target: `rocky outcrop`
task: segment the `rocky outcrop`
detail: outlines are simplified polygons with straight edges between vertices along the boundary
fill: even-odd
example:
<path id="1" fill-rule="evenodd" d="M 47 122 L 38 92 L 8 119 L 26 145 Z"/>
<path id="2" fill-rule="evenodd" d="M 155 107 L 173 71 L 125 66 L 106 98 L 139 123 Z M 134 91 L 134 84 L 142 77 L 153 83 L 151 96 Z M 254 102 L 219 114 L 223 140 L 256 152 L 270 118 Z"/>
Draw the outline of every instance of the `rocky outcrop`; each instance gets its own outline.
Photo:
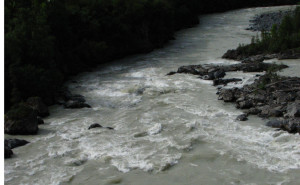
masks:
<path id="1" fill-rule="evenodd" d="M 30 107 L 36 111 L 38 116 L 43 117 L 49 116 L 49 112 L 48 108 L 44 103 L 40 97 L 32 97 L 28 98 L 26 102 Z"/>
<path id="2" fill-rule="evenodd" d="M 271 67 L 275 65 L 273 64 L 261 62 L 253 62 L 249 63 L 245 62 L 243 63 L 236 64 L 230 65 L 214 65 L 210 64 L 200 65 L 196 65 L 182 66 L 178 68 L 177 73 L 184 73 L 188 74 L 199 75 L 201 79 L 208 80 L 213 80 L 223 78 L 226 74 L 226 72 L 238 71 L 249 72 L 262 72 L 267 70 Z M 278 71 L 279 70 L 285 68 L 289 67 L 285 65 L 276 65 Z M 234 81 L 238 81 L 240 80 L 234 79 L 231 80 Z M 227 81 L 223 81 L 224 84 Z"/>
<path id="3" fill-rule="evenodd" d="M 38 130 L 38 125 L 37 112 L 27 105 L 23 104 L 19 106 L 15 109 L 13 109 L 6 114 L 5 117 L 5 124 L 4 129 L 5 133 L 13 135 L 27 135 L 36 134 Z"/>
<path id="4" fill-rule="evenodd" d="M 257 115 L 264 118 L 269 118 L 271 117 L 279 119 L 269 121 L 266 125 L 272 127 L 281 129 L 287 131 L 291 133 L 300 133 L 300 78 L 294 77 L 284 77 L 270 78 L 266 75 L 262 76 L 251 85 L 247 85 L 239 89 L 235 88 L 231 89 L 221 89 L 219 93 L 219 99 L 225 102 L 234 102 L 237 108 L 242 109 L 247 109 L 245 112 L 249 114 Z"/>

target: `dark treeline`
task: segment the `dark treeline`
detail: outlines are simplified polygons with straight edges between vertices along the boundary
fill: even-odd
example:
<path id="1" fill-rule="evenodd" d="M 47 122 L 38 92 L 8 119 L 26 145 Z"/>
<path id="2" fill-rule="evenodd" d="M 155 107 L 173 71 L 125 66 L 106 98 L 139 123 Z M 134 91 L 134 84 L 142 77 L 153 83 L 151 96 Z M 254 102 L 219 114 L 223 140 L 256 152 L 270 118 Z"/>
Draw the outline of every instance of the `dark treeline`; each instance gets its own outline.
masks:
<path id="1" fill-rule="evenodd" d="M 116 0 L 5 0 L 5 111 L 32 96 L 40 96 L 49 105 L 54 103 L 55 92 L 59 89 L 68 76 L 76 74 L 96 65 L 132 54 L 151 51 L 155 48 L 162 47 L 164 43 L 173 38 L 173 34 L 176 30 L 198 24 L 198 14 L 216 12 L 245 7 L 276 5 L 287 4 L 294 4 L 298 0 L 250 0 L 244 1 L 238 0 Z"/>
<path id="2" fill-rule="evenodd" d="M 271 31 L 263 31 L 260 37 L 253 37 L 251 43 L 247 45 L 240 45 L 237 49 L 238 54 L 241 55 L 247 56 L 268 53 L 274 53 L 285 52 L 288 50 L 292 50 L 295 52 L 300 53 L 300 7 L 297 7 L 294 13 L 285 17 L 280 25 L 273 25 Z"/>

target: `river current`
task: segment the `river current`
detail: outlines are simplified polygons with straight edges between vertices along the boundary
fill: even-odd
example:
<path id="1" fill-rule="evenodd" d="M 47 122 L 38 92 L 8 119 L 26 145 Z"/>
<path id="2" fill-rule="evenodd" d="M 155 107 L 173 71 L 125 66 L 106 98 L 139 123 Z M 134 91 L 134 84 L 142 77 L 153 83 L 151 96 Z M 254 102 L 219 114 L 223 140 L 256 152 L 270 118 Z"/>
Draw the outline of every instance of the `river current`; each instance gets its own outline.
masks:
<path id="1" fill-rule="evenodd" d="M 217 100 L 216 89 L 210 81 L 204 81 L 195 76 L 186 74 L 166 75 L 169 71 L 175 71 L 182 65 L 217 63 L 226 65 L 236 62 L 220 58 L 229 49 L 236 48 L 239 43 L 249 43 L 252 37 L 258 33 L 245 30 L 248 26 L 251 18 L 260 13 L 282 9 L 290 9 L 290 6 L 278 7 L 256 8 L 238 10 L 222 13 L 200 16 L 200 24 L 195 27 L 178 32 L 175 39 L 163 48 L 146 54 L 129 57 L 97 68 L 92 72 L 86 72 L 75 77 L 67 85 L 73 94 L 82 94 L 93 108 L 67 109 L 57 105 L 50 107 L 50 116 L 45 119 L 45 124 L 41 126 L 37 136 L 13 136 L 5 135 L 6 138 L 16 138 L 29 140 L 30 144 L 15 149 L 13 158 L 5 160 L 5 183 L 13 185 L 26 184 L 57 185 L 82 184 L 167 185 L 173 185 L 266 184 L 300 184 L 300 136 L 278 131 L 263 125 L 267 121 L 253 116 L 246 122 L 235 121 L 236 116 L 240 115 L 243 111 L 235 109 L 234 105 Z M 231 72 L 226 77 L 238 77 L 244 80 L 240 83 L 228 86 L 240 86 L 253 82 L 256 73 Z M 282 62 L 294 67 L 284 70 L 284 74 L 299 74 L 300 68 L 299 60 L 290 60 Z M 87 129 L 92 122 L 115 128 L 115 130 L 101 129 Z"/>

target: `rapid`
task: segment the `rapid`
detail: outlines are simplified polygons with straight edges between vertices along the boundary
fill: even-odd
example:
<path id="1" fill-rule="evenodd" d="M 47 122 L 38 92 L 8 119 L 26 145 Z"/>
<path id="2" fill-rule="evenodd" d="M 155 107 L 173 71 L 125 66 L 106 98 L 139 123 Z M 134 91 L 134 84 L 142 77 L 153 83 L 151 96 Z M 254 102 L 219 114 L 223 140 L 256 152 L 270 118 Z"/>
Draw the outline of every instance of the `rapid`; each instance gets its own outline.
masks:
<path id="1" fill-rule="evenodd" d="M 245 30 L 249 24 L 249 20 L 257 14 L 270 11 L 289 9 L 290 5 L 280 7 L 251 8 L 201 16 L 199 26 L 178 32 L 175 36 L 176 40 L 171 41 L 165 47 L 146 54 L 128 57 L 96 68 L 91 72 L 83 73 L 75 77 L 66 84 L 72 93 L 83 95 L 92 108 L 74 109 L 65 109 L 59 105 L 50 107 L 50 116 L 45 119 L 45 124 L 41 126 L 37 136 L 13 136 L 5 135 L 5 138 L 16 138 L 29 140 L 30 144 L 14 149 L 15 157 L 5 160 L 5 184 L 45 184 L 49 185 L 86 184 L 102 184 L 149 185 L 157 184 L 168 185 L 186 185 L 203 184 L 207 185 L 224 184 L 300 184 L 300 137 L 283 131 L 277 131 L 264 125 L 265 121 L 253 115 L 247 122 L 234 121 L 236 117 L 243 112 L 232 105 L 217 100 L 216 89 L 210 81 L 201 80 L 196 76 L 186 74 L 166 75 L 169 71 L 176 71 L 178 67 L 184 65 L 214 63 L 223 64 L 231 64 L 236 62 L 220 58 L 229 49 L 235 48 L 241 43 L 248 43 L 257 33 Z M 228 86 L 240 86 L 253 82 L 256 73 L 231 72 L 226 77 L 240 77 L 244 81 Z M 283 73 L 299 74 L 300 67 L 299 60 L 292 60 L 285 63 L 294 67 L 286 69 Z M 87 129 L 93 122 L 112 127 L 115 130 L 101 129 Z"/>

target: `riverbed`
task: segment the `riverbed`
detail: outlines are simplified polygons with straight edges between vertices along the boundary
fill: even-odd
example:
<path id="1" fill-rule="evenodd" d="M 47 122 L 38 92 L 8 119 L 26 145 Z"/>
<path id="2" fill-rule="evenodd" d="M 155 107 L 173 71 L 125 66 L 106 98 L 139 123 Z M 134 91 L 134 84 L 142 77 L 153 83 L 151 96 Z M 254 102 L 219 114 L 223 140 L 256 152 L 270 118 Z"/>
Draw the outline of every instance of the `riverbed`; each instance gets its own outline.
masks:
<path id="1" fill-rule="evenodd" d="M 75 77 L 66 84 L 73 94 L 82 94 L 93 108 L 73 109 L 66 109 L 58 105 L 50 107 L 50 116 L 45 119 L 45 124 L 41 126 L 37 136 L 13 136 L 5 135 L 6 138 L 16 138 L 29 140 L 30 144 L 15 149 L 13 158 L 5 160 L 5 183 L 13 185 L 22 184 L 92 184 L 151 185 L 155 184 L 172 185 L 186 185 L 203 184 L 207 185 L 226 184 L 300 184 L 300 137 L 264 126 L 265 120 L 253 116 L 246 122 L 239 122 L 234 119 L 243 112 L 232 105 L 217 100 L 216 89 L 210 81 L 201 80 L 197 76 L 185 74 L 166 76 L 169 71 L 176 71 L 178 67 L 184 65 L 213 63 L 224 64 L 232 64 L 237 62 L 220 58 L 229 49 L 235 48 L 241 43 L 249 43 L 257 33 L 245 30 L 249 25 L 249 20 L 257 14 L 270 11 L 291 9 L 291 6 L 243 9 L 222 13 L 200 16 L 200 24 L 195 27 L 178 32 L 174 40 L 164 47 L 147 54 L 132 56 L 97 68 L 90 72 L 83 73 Z M 227 77 L 240 77 L 244 81 L 230 86 L 240 86 L 253 82 L 256 73 L 232 72 Z M 285 61 L 294 67 L 284 70 L 284 74 L 300 74 L 298 60 Z M 114 130 L 102 129 L 87 130 L 92 123 L 96 123 L 114 128 Z"/>

